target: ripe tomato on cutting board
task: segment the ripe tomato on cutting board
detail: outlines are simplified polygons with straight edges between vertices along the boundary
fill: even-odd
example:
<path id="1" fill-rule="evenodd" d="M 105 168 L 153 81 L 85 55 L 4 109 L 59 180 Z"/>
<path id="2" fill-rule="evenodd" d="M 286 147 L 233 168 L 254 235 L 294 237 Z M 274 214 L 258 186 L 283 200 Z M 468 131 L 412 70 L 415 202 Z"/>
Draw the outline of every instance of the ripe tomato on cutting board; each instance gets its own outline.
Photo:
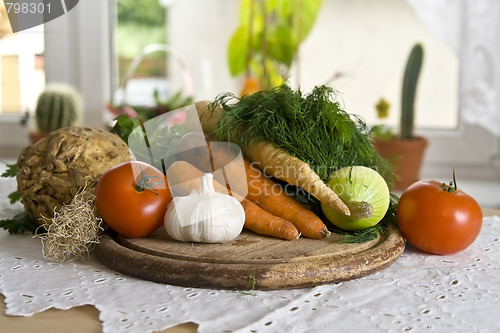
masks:
<path id="1" fill-rule="evenodd" d="M 149 164 L 138 161 L 130 161 L 118 165 L 108 170 L 99 178 L 95 191 L 96 201 L 96 209 L 103 219 L 113 230 L 126 237 L 133 238 L 144 237 L 150 234 L 162 226 L 168 203 L 173 199 L 165 176 L 161 171 Z"/>

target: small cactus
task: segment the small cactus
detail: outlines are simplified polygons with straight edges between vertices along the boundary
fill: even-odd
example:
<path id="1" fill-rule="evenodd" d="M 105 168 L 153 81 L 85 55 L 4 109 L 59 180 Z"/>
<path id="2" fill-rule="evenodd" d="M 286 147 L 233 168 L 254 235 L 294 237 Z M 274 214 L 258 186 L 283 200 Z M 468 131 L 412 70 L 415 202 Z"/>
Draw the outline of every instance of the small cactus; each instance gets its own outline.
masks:
<path id="1" fill-rule="evenodd" d="M 417 42 L 413 47 L 408 58 L 404 74 L 402 91 L 402 95 L 400 133 L 402 139 L 410 139 L 413 137 L 414 121 L 414 109 L 416 90 L 423 59 L 423 48 L 421 44 Z"/>
<path id="2" fill-rule="evenodd" d="M 75 125 L 79 122 L 82 105 L 79 93 L 72 87 L 62 84 L 52 84 L 47 86 L 45 90 L 40 95 L 37 102 L 35 113 L 36 123 L 39 131 L 46 133 L 48 133 L 63 127 L 66 127 Z"/>

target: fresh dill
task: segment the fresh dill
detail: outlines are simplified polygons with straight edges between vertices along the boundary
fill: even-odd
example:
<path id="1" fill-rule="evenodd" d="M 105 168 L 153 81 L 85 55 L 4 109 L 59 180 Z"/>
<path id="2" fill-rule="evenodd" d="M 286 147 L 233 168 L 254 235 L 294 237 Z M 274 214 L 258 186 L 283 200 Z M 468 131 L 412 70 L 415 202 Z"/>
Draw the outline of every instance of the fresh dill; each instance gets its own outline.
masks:
<path id="1" fill-rule="evenodd" d="M 363 243 L 368 242 L 377 238 L 388 230 L 384 226 L 377 224 L 366 229 L 352 233 L 344 235 L 343 239 L 340 241 L 343 243 Z"/>
<path id="2" fill-rule="evenodd" d="M 373 150 L 368 128 L 364 121 L 358 116 L 345 112 L 338 101 L 336 92 L 330 87 L 324 85 L 315 87 L 308 95 L 304 94 L 299 90 L 293 90 L 286 83 L 273 89 L 259 92 L 238 99 L 234 94 L 228 93 L 219 95 L 212 104 L 220 106 L 224 110 L 213 134 L 219 141 L 232 141 L 243 147 L 250 146 L 262 140 L 268 141 L 279 147 L 284 149 L 297 158 L 308 163 L 311 167 L 325 182 L 331 173 L 345 166 L 359 165 L 375 168 L 389 183 L 393 181 L 393 174 L 392 165 Z"/>
<path id="3" fill-rule="evenodd" d="M 256 275 L 254 270 L 252 270 L 248 277 L 251 286 L 249 291 L 243 291 L 236 288 L 236 290 L 240 295 L 245 296 L 257 296 L 255 289 L 257 282 L 257 280 Z"/>

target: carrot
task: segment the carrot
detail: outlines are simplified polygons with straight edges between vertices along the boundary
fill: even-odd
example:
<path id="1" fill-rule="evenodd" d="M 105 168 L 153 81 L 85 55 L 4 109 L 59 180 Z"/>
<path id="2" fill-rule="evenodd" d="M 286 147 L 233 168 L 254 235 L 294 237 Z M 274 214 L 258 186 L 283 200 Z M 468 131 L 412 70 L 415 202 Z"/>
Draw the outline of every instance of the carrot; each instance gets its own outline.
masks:
<path id="1" fill-rule="evenodd" d="M 250 200 L 266 211 L 274 215 L 291 222 L 304 237 L 318 239 L 328 236 L 330 233 L 322 220 L 311 211 L 302 206 L 299 202 L 285 193 L 282 187 L 265 175 L 247 159 L 243 159 L 245 169 L 246 179 L 244 190 L 247 190 L 246 199 Z M 241 174 L 240 169 L 243 166 L 239 164 L 231 164 L 235 157 L 231 152 L 226 149 L 224 145 L 209 146 L 214 169 L 219 169 L 224 167 L 226 174 L 229 179 L 235 179 Z M 206 163 L 203 158 L 197 158 L 203 155 L 198 154 L 198 156 L 188 155 L 188 162 L 206 172 L 215 171 L 204 169 Z M 242 187 L 234 186 L 234 190 L 240 194 L 245 194 L 238 190 Z"/>
<path id="2" fill-rule="evenodd" d="M 261 141 L 253 145 L 242 148 L 246 157 L 250 160 L 256 163 L 257 166 L 266 173 L 276 178 L 302 188 L 323 203 L 336 209 L 346 215 L 350 215 L 349 209 L 345 203 L 343 203 L 336 193 L 322 181 L 318 174 L 313 171 L 307 163 L 296 158 L 283 149 L 276 147 L 271 143 L 265 141 Z M 212 133 L 216 128 L 218 119 L 219 119 L 223 110 L 218 106 L 212 108 L 209 102 L 200 102 L 196 104 L 200 121 L 204 132 L 208 134 Z"/>
<path id="3" fill-rule="evenodd" d="M 281 187 L 272 180 L 264 175 L 263 173 L 247 160 L 244 161 L 248 185 L 248 193 L 246 198 L 255 203 L 265 210 L 276 216 L 278 216 L 293 223 L 303 237 L 319 239 L 330 235 L 330 233 L 325 225 L 320 218 L 293 198 L 285 193 L 282 187 Z"/>
<path id="4" fill-rule="evenodd" d="M 349 209 L 345 203 L 343 203 L 336 193 L 322 181 L 318 175 L 312 170 L 308 164 L 292 156 L 283 149 L 278 148 L 269 142 L 261 141 L 256 144 L 251 148 L 245 150 L 246 155 L 250 160 L 255 161 L 257 166 L 262 169 L 265 173 L 269 174 L 276 178 L 287 182 L 293 185 L 301 187 L 306 191 L 323 203 L 338 210 L 346 215 L 350 215 Z"/>
<path id="5" fill-rule="evenodd" d="M 249 200 L 242 197 L 238 194 L 234 192 L 230 194 L 237 199 L 243 206 L 245 213 L 245 222 L 244 227 L 254 232 L 264 235 L 287 240 L 291 240 L 299 238 L 300 234 L 296 227 L 290 222 L 267 212 Z M 193 190 L 199 188 L 200 178 L 204 173 L 192 165 L 185 161 L 176 161 L 171 165 L 167 171 L 167 178 L 174 195 L 187 195 Z M 228 194 L 228 189 L 223 185 L 214 181 L 214 187 L 217 192 Z"/>

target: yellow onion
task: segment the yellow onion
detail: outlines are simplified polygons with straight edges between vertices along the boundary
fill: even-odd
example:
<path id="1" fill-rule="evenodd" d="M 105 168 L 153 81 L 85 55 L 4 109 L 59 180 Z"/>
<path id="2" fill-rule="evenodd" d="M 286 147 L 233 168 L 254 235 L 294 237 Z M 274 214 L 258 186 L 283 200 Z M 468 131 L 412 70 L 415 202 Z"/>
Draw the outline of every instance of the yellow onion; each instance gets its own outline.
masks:
<path id="1" fill-rule="evenodd" d="M 322 203 L 321 207 L 324 214 L 331 223 L 341 229 L 351 231 L 359 231 L 375 225 L 381 221 L 388 209 L 390 201 L 390 192 L 387 184 L 383 177 L 376 171 L 370 168 L 362 166 L 349 166 L 338 170 L 332 174 L 328 180 L 327 185 L 332 188 L 339 197 L 350 209 L 351 215 L 347 216 L 335 209 Z"/>

